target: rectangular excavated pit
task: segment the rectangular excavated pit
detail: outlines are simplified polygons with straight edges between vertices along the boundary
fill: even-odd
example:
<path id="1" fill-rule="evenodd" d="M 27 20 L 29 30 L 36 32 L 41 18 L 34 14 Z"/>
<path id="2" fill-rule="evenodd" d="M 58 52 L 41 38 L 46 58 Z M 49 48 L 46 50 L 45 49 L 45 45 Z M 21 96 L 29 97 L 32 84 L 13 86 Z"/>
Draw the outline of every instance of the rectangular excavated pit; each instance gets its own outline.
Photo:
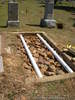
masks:
<path id="1" fill-rule="evenodd" d="M 46 47 L 40 40 L 37 36 L 36 34 L 38 33 L 22 33 L 23 36 L 32 54 L 32 55 L 34 58 L 37 64 L 40 69 L 40 70 L 44 76 L 43 76 L 42 80 L 39 81 L 47 81 L 60 79 L 65 78 L 69 78 L 69 77 L 74 75 L 74 72 L 73 74 L 66 72 L 66 71 L 62 66 L 55 58 L 54 56 Z M 26 72 L 28 75 L 28 77 L 32 77 L 31 76 L 35 78 L 36 78 L 36 74 L 31 63 L 30 62 L 30 61 L 24 48 L 21 40 L 19 36 L 18 37 L 18 45 L 17 50 L 19 51 L 17 51 L 19 55 L 21 55 L 24 61 L 23 66 L 24 67 Z M 73 71 L 75 71 L 75 67 L 74 66 L 70 61 L 65 55 L 61 53 L 59 49 L 44 35 L 46 34 L 40 33 L 39 34 L 51 45 L 64 60 L 70 67 L 70 69 L 71 67 Z M 28 74 L 27 72 L 28 69 Z M 30 80 L 32 80 L 31 78 Z M 33 80 L 35 80 L 34 78 Z M 29 78 L 28 79 L 29 81 Z"/>
<path id="2" fill-rule="evenodd" d="M 13 33 L 11 32 L 8 34 L 13 34 L 13 38 L 16 38 L 13 40 L 12 38 L 12 41 L 14 41 L 10 47 L 10 51 L 12 47 L 12 53 L 8 55 L 7 54 L 5 58 L 4 56 L 4 61 L 6 66 L 8 66 L 4 69 L 8 72 L 19 80 L 19 79 L 23 79 L 26 83 L 37 82 L 45 82 L 57 80 L 65 79 L 73 77 L 75 77 L 75 73 L 72 73 L 72 74 L 65 71 L 65 70 L 60 63 L 56 60 L 54 56 L 46 47 L 39 39 L 36 34 L 38 33 L 39 34 L 52 46 L 50 47 L 53 47 L 57 52 L 64 60 L 72 69 L 74 71 L 75 71 L 75 67 L 66 56 L 62 53 L 61 52 L 54 44 L 54 43 L 51 42 L 48 38 L 45 33 L 37 32 L 33 33 L 35 32 L 30 33 L 32 32 L 25 32 L 27 33 L 21 32 L 17 32 Z M 31 63 L 23 46 L 22 42 L 20 38 L 20 34 L 22 34 L 32 54 L 37 64 L 40 69 L 41 73 L 43 74 L 43 78 L 39 79 L 36 74 Z M 15 48 L 15 53 L 13 53 L 13 48 Z"/>

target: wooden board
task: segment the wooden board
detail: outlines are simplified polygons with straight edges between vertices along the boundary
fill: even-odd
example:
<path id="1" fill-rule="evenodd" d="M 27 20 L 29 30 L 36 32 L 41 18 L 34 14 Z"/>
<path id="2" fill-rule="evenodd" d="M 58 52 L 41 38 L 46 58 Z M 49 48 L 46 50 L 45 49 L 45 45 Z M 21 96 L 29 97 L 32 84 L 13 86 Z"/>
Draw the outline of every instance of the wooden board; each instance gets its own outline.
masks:
<path id="1" fill-rule="evenodd" d="M 75 57 L 75 49 L 69 48 L 71 49 L 68 49 L 70 53 L 72 53 Z"/>

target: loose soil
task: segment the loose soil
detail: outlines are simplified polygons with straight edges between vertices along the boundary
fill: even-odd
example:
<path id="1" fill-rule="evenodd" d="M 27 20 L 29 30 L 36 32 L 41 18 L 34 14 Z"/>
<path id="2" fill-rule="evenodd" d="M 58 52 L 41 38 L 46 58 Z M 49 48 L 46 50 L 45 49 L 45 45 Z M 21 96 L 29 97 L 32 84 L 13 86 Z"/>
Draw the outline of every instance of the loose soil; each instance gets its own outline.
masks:
<path id="1" fill-rule="evenodd" d="M 3 54 L 4 68 L 5 72 L 1 74 L 0 75 L 0 98 L 4 100 L 26 100 L 24 99 L 28 100 L 32 100 L 29 98 L 33 98 L 31 99 L 34 100 L 41 97 L 49 97 L 50 95 L 54 95 L 59 94 L 60 96 L 67 95 L 67 94 L 70 95 L 71 89 L 74 97 L 74 79 L 70 80 L 69 79 L 67 84 L 67 81 L 51 82 L 52 83 L 38 84 L 38 85 L 32 82 L 31 84 L 31 82 L 34 78 L 36 81 L 37 77 L 37 76 L 33 68 L 23 46 L 21 41 L 19 37 L 17 39 L 17 36 L 12 34 L 12 38 L 11 35 L 7 35 L 9 36 L 5 39 L 7 39 L 8 46 L 9 47 L 5 48 L 6 53 Z M 41 71 L 44 75 L 48 77 L 47 74 L 44 73 L 48 70 L 48 72 L 53 72 L 55 76 L 56 74 L 56 70 L 61 71 L 63 71 L 59 74 L 64 74 L 64 71 L 61 70 L 59 64 L 54 57 L 36 36 L 24 36 L 25 39 L 27 44 L 31 51 L 33 56 L 37 63 Z M 40 59 L 36 60 L 36 59 L 38 55 L 38 57 Z M 53 67 L 49 66 L 51 65 L 55 67 Z M 11 37 L 10 40 L 8 37 Z M 66 91 L 69 90 L 70 92 Z M 33 42 L 32 40 L 33 38 Z M 35 54 L 39 54 L 37 55 Z M 44 71 L 43 69 L 44 67 Z M 69 88 L 68 86 L 69 84 Z M 39 49 L 36 49 L 37 48 Z M 54 62 L 51 62 L 52 61 Z M 56 66 L 57 65 L 59 66 Z M 49 68 L 51 69 L 48 69 Z M 65 91 L 67 92 L 64 92 Z"/>
<path id="2" fill-rule="evenodd" d="M 28 36 L 24 36 L 24 38 L 33 56 L 35 60 L 41 71 L 43 75 L 48 76 L 57 75 L 61 74 L 65 74 L 65 72 L 61 65 L 60 65 L 54 57 L 53 55 L 46 47 L 39 39 L 36 35 L 30 35 Z M 30 76 L 36 75 L 31 63 L 30 64 L 29 58 L 28 58 L 22 43 L 20 38 L 17 40 L 19 41 L 18 44 L 17 52 L 21 57 L 22 55 L 23 61 L 24 61 L 23 66 L 26 70 L 31 71 L 31 75 Z"/>

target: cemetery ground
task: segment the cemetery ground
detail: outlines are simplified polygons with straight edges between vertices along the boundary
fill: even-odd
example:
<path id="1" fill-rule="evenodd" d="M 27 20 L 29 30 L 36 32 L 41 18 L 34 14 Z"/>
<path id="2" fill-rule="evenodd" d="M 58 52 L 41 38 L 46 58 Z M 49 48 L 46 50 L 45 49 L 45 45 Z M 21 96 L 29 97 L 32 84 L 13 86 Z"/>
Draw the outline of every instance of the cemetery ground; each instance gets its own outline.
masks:
<path id="1" fill-rule="evenodd" d="M 59 9 L 56 7 L 54 11 L 54 18 L 56 19 L 57 23 L 63 23 L 63 29 L 51 28 L 53 29 L 45 28 L 41 28 L 40 25 L 40 21 L 43 16 L 44 10 L 44 4 L 42 4 L 38 1 L 40 0 L 28 0 L 22 1 L 18 0 L 19 2 L 19 17 L 20 23 L 19 27 L 6 27 L 7 13 L 7 2 L 4 3 L 6 4 L 1 4 L 0 2 L 0 32 L 1 32 L 5 42 L 3 44 L 6 49 L 4 50 L 9 54 L 3 53 L 4 65 L 5 72 L 4 73 L 0 75 L 0 97 L 1 99 L 4 98 L 3 100 L 24 100 L 28 99 L 33 100 L 39 99 L 41 100 L 41 97 L 46 99 L 53 98 L 57 96 L 59 96 L 59 98 L 68 98 L 68 100 L 74 99 L 75 99 L 75 78 L 66 80 L 62 80 L 48 83 L 44 83 L 34 84 L 33 83 L 25 84 L 25 79 L 24 81 L 25 74 L 24 69 L 21 69 L 21 65 L 20 64 L 22 61 L 22 59 L 15 57 L 18 56 L 14 54 L 16 54 L 16 46 L 17 42 L 16 35 L 15 33 L 13 34 L 10 32 L 24 32 L 28 31 L 32 32 L 39 31 L 44 31 L 49 37 L 51 39 L 55 42 L 56 42 L 56 46 L 61 50 L 66 46 L 68 42 L 73 43 L 75 43 L 74 41 L 75 37 L 75 27 L 73 26 L 75 19 L 75 11 L 74 13 L 75 8 L 65 9 Z M 11 48 L 9 51 L 9 47 Z M 56 99 L 51 99 L 54 100 Z M 71 6 L 70 4 L 69 6 Z M 11 54 L 11 58 L 10 56 Z M 18 66 L 17 64 L 18 62 Z M 71 96 L 71 99 L 70 98 Z"/>

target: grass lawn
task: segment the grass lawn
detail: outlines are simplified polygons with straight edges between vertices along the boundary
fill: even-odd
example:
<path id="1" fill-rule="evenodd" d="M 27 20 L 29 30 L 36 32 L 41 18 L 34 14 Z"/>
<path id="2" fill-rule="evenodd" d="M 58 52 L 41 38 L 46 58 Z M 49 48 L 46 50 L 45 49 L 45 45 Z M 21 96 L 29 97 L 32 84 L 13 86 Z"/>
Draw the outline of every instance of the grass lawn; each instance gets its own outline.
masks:
<path id="1" fill-rule="evenodd" d="M 18 28 L 4 28 L 1 26 L 6 26 L 7 22 L 7 13 L 8 15 L 7 8 L 7 2 L 3 5 L 0 4 L 0 24 L 1 28 L 0 26 L 0 31 L 8 31 L 6 32 L 11 31 L 45 31 L 48 35 L 50 37 L 55 41 L 58 43 L 62 43 L 63 46 L 67 44 L 68 41 L 72 42 L 74 40 L 75 34 L 74 35 L 75 31 L 75 27 L 73 27 L 74 22 L 75 18 L 75 15 L 72 14 L 72 10 L 68 10 L 68 12 L 65 8 L 65 10 L 61 9 L 55 9 L 54 12 L 54 17 L 58 23 L 59 22 L 60 22 L 64 24 L 64 29 L 61 30 L 56 28 L 51 29 L 47 28 L 40 28 L 40 22 L 41 18 L 43 18 L 44 13 L 44 9 L 43 5 L 45 4 L 40 4 L 40 1 L 38 0 L 26 0 L 23 2 L 19 0 L 18 0 L 19 2 L 19 16 L 20 24 Z M 60 38 L 59 40 L 58 42 L 58 38 Z M 27 10 L 27 14 L 26 12 Z"/>
<path id="2" fill-rule="evenodd" d="M 75 44 L 75 27 L 73 27 L 73 26 L 75 19 L 75 15 L 74 11 L 75 9 L 74 7 L 69 9 L 68 11 L 65 7 L 65 9 L 59 9 L 56 7 L 55 6 L 54 13 L 54 20 L 55 18 L 58 24 L 59 22 L 63 23 L 64 27 L 63 29 L 52 28 L 53 29 L 46 28 L 42 28 L 38 25 L 40 25 L 40 21 L 43 17 L 44 13 L 44 4 L 42 4 L 41 5 L 40 0 L 23 0 L 25 1 L 18 0 L 16 1 L 19 1 L 19 17 L 20 23 L 19 27 L 5 27 L 7 23 L 8 13 L 8 11 L 7 0 L 6 0 L 5 4 L 1 4 L 1 1 L 0 4 L 0 32 L 5 32 L 7 33 L 6 36 L 7 45 L 11 45 L 15 38 L 13 35 L 14 34 L 8 34 L 8 32 L 13 31 L 42 31 L 46 32 L 47 35 L 51 38 L 57 43 L 56 45 L 61 49 L 66 46 L 67 43 L 70 42 L 74 44 Z M 69 99 L 67 100 L 74 100 L 75 98 L 75 79 L 71 79 L 63 81 L 54 82 L 42 84 L 34 85 L 33 84 L 25 86 L 25 88 L 21 86 L 23 84 L 18 83 L 18 84 L 13 82 L 13 84 L 7 79 L 11 77 L 5 76 L 4 76 L 5 78 L 0 80 L 0 91 L 5 94 L 1 94 L 6 96 L 5 100 L 20 100 L 20 98 L 19 97 L 23 98 L 21 100 L 26 100 L 25 97 L 29 98 L 29 97 L 33 98 L 28 100 L 44 100 L 39 98 L 43 97 L 42 98 L 44 97 L 45 99 L 46 100 L 49 98 L 54 96 L 55 97 L 57 96 L 65 98 L 66 95 Z M 52 100 L 61 100 L 59 99 L 49 99 Z M 4 84 L 3 86 L 1 83 L 1 81 Z M 72 99 L 70 99 L 69 95 L 70 97 L 71 95 Z M 70 6 L 72 5 L 68 4 L 66 4 Z M 6 91 L 1 89 L 6 89 Z M 14 99 L 14 97 L 16 98 L 18 99 Z M 64 5 L 63 3 L 62 7 Z M 6 85 L 9 84 L 9 86 Z M 37 95 L 38 99 L 36 97 Z M 63 100 L 65 100 L 64 98 Z"/>

